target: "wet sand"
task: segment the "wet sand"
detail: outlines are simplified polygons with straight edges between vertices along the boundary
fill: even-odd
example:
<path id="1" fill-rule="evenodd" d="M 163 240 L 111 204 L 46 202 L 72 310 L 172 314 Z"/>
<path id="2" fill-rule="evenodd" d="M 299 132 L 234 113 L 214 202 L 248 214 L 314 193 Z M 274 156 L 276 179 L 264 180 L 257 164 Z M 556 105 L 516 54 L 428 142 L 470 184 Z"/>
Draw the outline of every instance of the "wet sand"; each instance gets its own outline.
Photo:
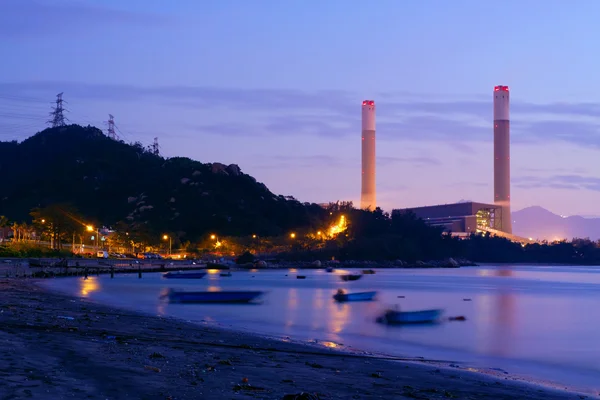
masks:
<path id="1" fill-rule="evenodd" d="M 489 376 L 448 368 L 426 362 L 400 362 L 312 347 L 195 325 L 178 320 L 133 313 L 50 292 L 25 279 L 0 279 L 0 399 L 160 399 L 164 400 L 201 399 L 398 399 L 583 399 L 587 396 L 553 390 L 516 381 L 508 376 Z M 303 397 L 285 396 L 306 393 Z"/>

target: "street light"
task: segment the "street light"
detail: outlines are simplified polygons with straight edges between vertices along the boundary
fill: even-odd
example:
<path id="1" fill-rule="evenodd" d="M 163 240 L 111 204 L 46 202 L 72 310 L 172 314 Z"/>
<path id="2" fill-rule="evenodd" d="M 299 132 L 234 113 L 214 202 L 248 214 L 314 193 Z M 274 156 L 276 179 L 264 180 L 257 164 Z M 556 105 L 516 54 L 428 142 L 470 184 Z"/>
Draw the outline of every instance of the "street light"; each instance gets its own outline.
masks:
<path id="1" fill-rule="evenodd" d="M 215 240 L 216 239 L 216 235 L 215 234 L 211 234 L 210 237 L 211 240 Z"/>
<path id="2" fill-rule="evenodd" d="M 95 232 L 96 234 L 95 241 L 96 251 L 98 251 L 99 247 L 99 230 L 94 228 L 92 225 L 88 225 L 87 224 L 86 229 L 88 232 Z"/>
<path id="3" fill-rule="evenodd" d="M 171 237 L 165 234 L 164 236 L 163 234 L 163 240 L 167 240 L 168 238 L 169 242 L 169 253 L 167 254 L 171 255 L 172 243 Z"/>
<path id="4" fill-rule="evenodd" d="M 290 238 L 294 239 L 296 236 L 296 234 L 295 233 L 291 233 L 290 236 Z"/>

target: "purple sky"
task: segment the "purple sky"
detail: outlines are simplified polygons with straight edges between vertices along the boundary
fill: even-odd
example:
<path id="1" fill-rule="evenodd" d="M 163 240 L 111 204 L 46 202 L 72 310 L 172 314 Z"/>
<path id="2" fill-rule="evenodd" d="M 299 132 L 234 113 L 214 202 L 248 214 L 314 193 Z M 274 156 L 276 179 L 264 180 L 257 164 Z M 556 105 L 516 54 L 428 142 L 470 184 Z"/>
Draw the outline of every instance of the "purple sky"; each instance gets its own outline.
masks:
<path id="1" fill-rule="evenodd" d="M 0 140 L 24 139 L 43 127 L 52 101 L 57 92 L 64 92 L 71 122 L 101 126 L 111 112 L 124 140 L 150 144 L 157 135 L 165 156 L 185 156 L 205 162 L 235 163 L 279 194 L 292 195 L 301 200 L 319 202 L 360 199 L 360 108 L 362 99 L 377 100 L 378 202 L 385 209 L 455 202 L 463 199 L 492 202 L 492 87 L 500 83 L 511 87 L 513 210 L 536 204 L 560 214 L 599 214 L 600 195 L 599 152 L 600 82 L 597 78 L 599 60 L 596 41 L 600 2 L 590 0 L 573 3 L 561 0 L 484 2 L 480 0 L 363 1 L 359 0 L 176 0 L 2 0 L 0 11 Z"/>

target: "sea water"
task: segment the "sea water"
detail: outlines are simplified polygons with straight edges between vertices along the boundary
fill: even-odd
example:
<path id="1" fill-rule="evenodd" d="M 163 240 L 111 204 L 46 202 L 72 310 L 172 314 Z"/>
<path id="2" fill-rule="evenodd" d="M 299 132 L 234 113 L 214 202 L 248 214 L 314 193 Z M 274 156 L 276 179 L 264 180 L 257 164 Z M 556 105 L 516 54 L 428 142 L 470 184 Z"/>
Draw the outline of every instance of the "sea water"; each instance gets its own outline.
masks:
<path id="1" fill-rule="evenodd" d="M 357 281 L 343 282 L 339 276 L 360 271 L 336 270 L 331 274 L 323 270 L 265 270 L 233 271 L 232 277 L 222 277 L 216 269 L 199 280 L 167 280 L 157 273 L 144 274 L 141 280 L 134 274 L 80 278 L 68 278 L 43 281 L 51 289 L 110 305 L 148 313 L 175 317 L 201 324 L 209 324 L 271 336 L 387 355 L 447 360 L 460 367 L 493 368 L 536 381 L 549 381 L 561 387 L 598 393 L 600 389 L 600 321 L 597 311 L 600 305 L 600 267 L 560 266 L 485 266 L 454 269 L 376 269 L 376 274 L 364 276 Z M 227 290 L 265 290 L 262 305 L 214 305 L 167 304 L 159 295 L 169 289 L 210 291 Z M 410 326 L 387 326 L 376 323 L 375 319 L 387 308 L 396 307 L 406 311 L 436 308 L 443 308 L 447 317 L 464 316 L 466 321 L 448 321 L 434 325 Z M 378 291 L 377 300 L 371 302 L 337 303 L 331 298 L 340 287 L 349 292 Z M 305 275 L 307 279 L 297 279 L 296 275 Z"/>

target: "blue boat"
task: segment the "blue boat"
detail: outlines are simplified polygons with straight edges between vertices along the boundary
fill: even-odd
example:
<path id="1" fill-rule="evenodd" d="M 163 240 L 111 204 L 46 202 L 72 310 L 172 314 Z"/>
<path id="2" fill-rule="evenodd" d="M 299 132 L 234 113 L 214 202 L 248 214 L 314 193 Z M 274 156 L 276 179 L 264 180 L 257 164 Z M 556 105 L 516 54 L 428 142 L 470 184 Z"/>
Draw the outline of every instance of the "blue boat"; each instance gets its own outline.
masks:
<path id="1" fill-rule="evenodd" d="M 346 293 L 341 289 L 333 296 L 333 299 L 339 302 L 360 301 L 372 301 L 378 292 L 374 292 L 376 291 L 370 292 Z"/>
<path id="2" fill-rule="evenodd" d="M 333 270 L 333 267 L 330 266 L 326 268 L 326 272 L 331 273 L 329 272 L 333 272 L 334 268 Z"/>
<path id="3" fill-rule="evenodd" d="M 265 292 L 259 291 L 224 291 L 202 292 L 193 292 L 175 291 L 171 289 L 166 295 L 171 303 L 248 303 L 262 295 Z"/>
<path id="4" fill-rule="evenodd" d="M 394 324 L 415 324 L 432 323 L 438 321 L 443 313 L 443 310 L 439 309 L 429 309 L 431 310 L 413 311 L 406 312 L 395 310 L 387 310 L 384 315 L 377 318 L 377 322 L 393 325 Z"/>
<path id="5" fill-rule="evenodd" d="M 163 278 L 170 279 L 200 279 L 204 277 L 207 273 L 205 272 L 192 272 L 188 273 L 176 272 L 168 272 L 164 274 L 163 273 Z"/>

